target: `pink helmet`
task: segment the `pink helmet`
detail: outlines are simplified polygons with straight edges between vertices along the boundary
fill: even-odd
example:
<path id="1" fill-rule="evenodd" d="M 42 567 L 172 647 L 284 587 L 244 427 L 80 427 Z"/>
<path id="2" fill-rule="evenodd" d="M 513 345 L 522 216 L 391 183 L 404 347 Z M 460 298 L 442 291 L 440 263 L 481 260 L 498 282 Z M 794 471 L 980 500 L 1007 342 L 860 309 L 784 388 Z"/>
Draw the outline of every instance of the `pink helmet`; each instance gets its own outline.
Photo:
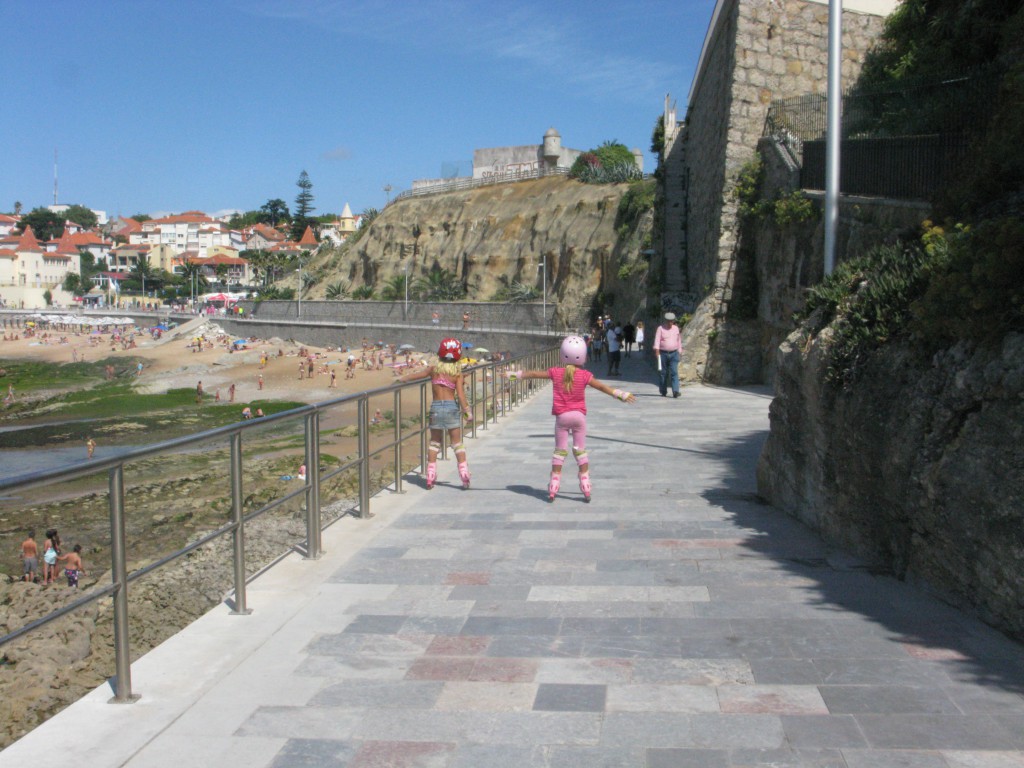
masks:
<path id="1" fill-rule="evenodd" d="M 581 366 L 585 364 L 587 356 L 587 345 L 584 339 L 578 336 L 568 336 L 563 340 L 560 350 L 560 360 L 563 364 Z"/>
<path id="2" fill-rule="evenodd" d="M 461 344 L 459 340 L 454 338 L 445 338 L 440 344 L 438 352 L 438 356 L 440 360 L 455 362 L 461 358 Z"/>

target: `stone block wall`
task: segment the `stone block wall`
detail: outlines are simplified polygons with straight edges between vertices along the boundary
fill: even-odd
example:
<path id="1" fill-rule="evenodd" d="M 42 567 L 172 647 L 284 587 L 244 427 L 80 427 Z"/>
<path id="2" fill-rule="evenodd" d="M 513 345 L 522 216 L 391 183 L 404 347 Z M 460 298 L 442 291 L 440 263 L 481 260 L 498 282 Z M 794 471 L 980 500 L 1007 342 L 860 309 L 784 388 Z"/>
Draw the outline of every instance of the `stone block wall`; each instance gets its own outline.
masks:
<path id="1" fill-rule="evenodd" d="M 672 174 L 687 173 L 686 272 L 688 290 L 698 296 L 693 320 L 684 330 L 684 354 L 679 373 L 686 380 L 704 379 L 724 383 L 742 383 L 759 367 L 737 362 L 762 356 L 759 334 L 733 326 L 732 330 L 718 333 L 730 317 L 738 255 L 737 203 L 732 194 L 738 172 L 755 154 L 771 100 L 825 91 L 827 80 L 828 5 L 809 0 L 722 0 L 705 44 L 701 65 L 692 87 L 686 119 L 684 164 L 677 172 L 666 162 L 666 205 L 671 204 L 668 191 L 680 186 Z M 847 10 L 843 12 L 844 85 L 851 84 L 859 72 L 864 56 L 882 29 L 884 18 L 874 13 Z M 730 347 L 715 350 L 710 347 L 724 344 Z M 676 151 L 674 144 L 666 146 L 668 152 Z M 674 234 L 666 232 L 666 243 Z"/>

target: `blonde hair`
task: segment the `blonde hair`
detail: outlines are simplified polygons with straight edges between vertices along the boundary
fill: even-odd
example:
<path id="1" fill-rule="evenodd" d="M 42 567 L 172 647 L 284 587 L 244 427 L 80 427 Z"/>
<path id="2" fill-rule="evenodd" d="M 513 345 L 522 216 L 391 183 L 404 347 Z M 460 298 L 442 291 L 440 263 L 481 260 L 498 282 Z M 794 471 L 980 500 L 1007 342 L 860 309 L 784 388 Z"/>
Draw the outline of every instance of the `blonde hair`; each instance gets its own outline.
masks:
<path id="1" fill-rule="evenodd" d="M 563 385 L 567 393 L 572 391 L 576 369 L 576 365 L 568 364 L 565 368 L 563 376 Z"/>
<path id="2" fill-rule="evenodd" d="M 433 366 L 432 373 L 435 375 L 440 375 L 452 379 L 453 381 L 462 375 L 463 371 L 461 364 L 457 362 L 439 361 Z"/>

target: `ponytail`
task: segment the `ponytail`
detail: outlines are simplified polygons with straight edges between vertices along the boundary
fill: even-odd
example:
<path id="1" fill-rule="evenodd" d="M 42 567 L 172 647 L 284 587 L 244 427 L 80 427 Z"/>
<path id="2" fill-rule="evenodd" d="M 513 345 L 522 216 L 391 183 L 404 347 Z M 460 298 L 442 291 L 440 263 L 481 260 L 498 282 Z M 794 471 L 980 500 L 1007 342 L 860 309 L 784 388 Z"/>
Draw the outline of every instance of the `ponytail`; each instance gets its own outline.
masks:
<path id="1" fill-rule="evenodd" d="M 563 385 L 566 392 L 571 392 L 573 387 L 576 370 L 576 366 L 571 364 L 567 364 L 564 370 L 563 379 Z"/>

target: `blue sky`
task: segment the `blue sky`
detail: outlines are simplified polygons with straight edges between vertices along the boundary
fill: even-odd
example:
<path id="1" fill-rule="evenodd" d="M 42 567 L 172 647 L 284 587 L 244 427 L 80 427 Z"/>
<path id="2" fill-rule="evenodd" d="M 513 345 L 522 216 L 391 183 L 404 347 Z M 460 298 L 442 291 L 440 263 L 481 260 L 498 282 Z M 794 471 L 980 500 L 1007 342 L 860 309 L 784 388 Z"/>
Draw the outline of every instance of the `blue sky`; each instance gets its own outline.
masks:
<path id="1" fill-rule="evenodd" d="M 105 210 L 111 215 L 187 210 L 255 209 L 272 197 L 294 204 L 300 171 L 309 172 L 318 213 L 339 212 L 347 201 L 355 213 L 386 203 L 385 183 L 396 192 L 409 188 L 413 179 L 439 177 L 445 162 L 469 163 L 474 148 L 539 143 L 547 127 L 557 127 L 565 146 L 586 150 L 611 139 L 644 150 L 646 170 L 653 170 L 649 138 L 667 92 L 678 101 L 681 116 L 715 0 L 655 0 L 626 3 L 433 0 L 382 3 L 371 0 L 224 0 L 186 1 L 4 0 L 0 70 L 5 74 L 0 129 L 6 154 L 0 169 L 0 211 L 9 212 L 19 200 L 26 210 L 52 203 L 54 150 L 58 151 L 60 201 Z"/>

